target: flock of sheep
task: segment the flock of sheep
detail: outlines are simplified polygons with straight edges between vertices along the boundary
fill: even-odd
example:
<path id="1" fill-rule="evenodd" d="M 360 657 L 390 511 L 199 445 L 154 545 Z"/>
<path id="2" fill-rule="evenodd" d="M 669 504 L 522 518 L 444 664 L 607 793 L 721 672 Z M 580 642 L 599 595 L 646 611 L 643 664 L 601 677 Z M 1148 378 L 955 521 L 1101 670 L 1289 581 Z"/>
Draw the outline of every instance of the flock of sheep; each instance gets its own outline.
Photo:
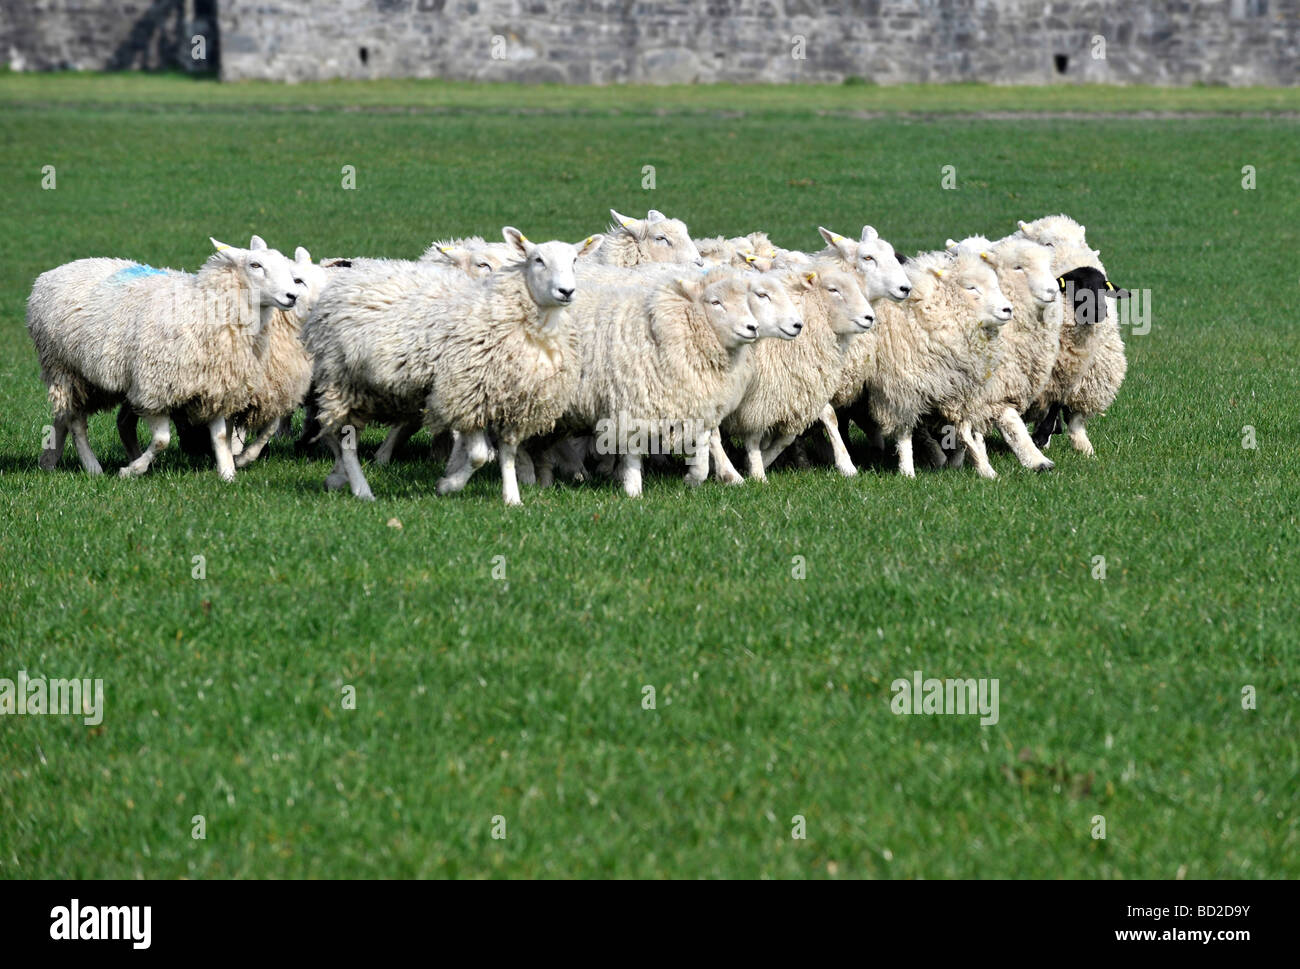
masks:
<path id="1" fill-rule="evenodd" d="M 856 240 L 819 227 L 825 247 L 813 254 L 779 249 L 761 232 L 735 238 L 692 239 L 685 224 L 653 210 L 643 220 L 613 213 L 609 229 L 575 244 L 531 241 L 511 226 L 498 244 L 474 238 L 434 244 L 419 260 L 328 259 L 315 264 L 303 247 L 290 259 L 254 236 L 247 250 L 222 244 L 194 275 L 105 257 L 79 260 L 42 274 L 34 283 L 26 315 L 54 416 L 39 466 L 56 467 L 69 430 L 84 469 L 101 473 L 87 436 L 87 416 L 114 406 L 129 462 L 119 473 L 138 477 L 169 443 L 170 424 L 206 426 L 220 476 L 226 480 L 255 459 L 301 404 L 307 408 L 304 437 L 325 442 L 336 459 L 324 487 L 373 498 L 356 449 L 361 430 L 372 422 L 391 428 L 374 461 L 381 465 L 418 428 L 451 433 L 452 447 L 438 493 L 456 492 L 495 455 L 507 505 L 520 503 L 519 482 L 551 485 L 557 473 L 577 480 L 597 470 L 615 473 L 629 496 L 640 494 L 643 459 L 653 454 L 685 457 L 687 483 L 743 481 L 727 449 L 739 441 L 747 476 L 761 480 L 778 455 L 820 423 L 840 473 L 857 473 L 838 428 L 852 419 L 882 448 L 892 442 L 901 474 L 915 475 L 914 440 L 931 466 L 961 466 L 968 451 L 979 475 L 994 478 L 983 435 L 995 426 L 1023 466 L 1042 472 L 1054 466 L 1043 453 L 1063 417 L 1074 448 L 1092 454 L 1084 423 L 1113 402 L 1127 369 L 1113 301 L 1128 294 L 1112 285 L 1082 226 L 1063 214 L 1040 219 L 995 242 L 978 235 L 905 260 L 868 225 Z M 142 451 L 137 439 L 137 418 L 145 419 L 151 439 Z"/>

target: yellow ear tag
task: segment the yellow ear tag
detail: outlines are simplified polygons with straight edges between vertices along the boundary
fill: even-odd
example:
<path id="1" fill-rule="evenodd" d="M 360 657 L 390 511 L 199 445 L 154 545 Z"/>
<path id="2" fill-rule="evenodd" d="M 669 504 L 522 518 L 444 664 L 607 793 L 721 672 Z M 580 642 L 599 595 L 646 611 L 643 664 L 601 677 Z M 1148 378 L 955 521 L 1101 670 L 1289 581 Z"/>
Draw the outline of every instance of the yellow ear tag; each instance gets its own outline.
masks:
<path id="1" fill-rule="evenodd" d="M 1108 291 L 1114 291 L 1114 288 L 1112 284 L 1109 280 L 1108 281 L 1107 279 L 1106 284 Z"/>
<path id="2" fill-rule="evenodd" d="M 743 254 L 743 259 L 748 263 L 753 263 L 756 257 L 752 255 L 748 254 Z"/>
<path id="3" fill-rule="evenodd" d="M 1058 286 L 1062 289 L 1066 288 L 1066 284 L 1063 276 L 1058 278 Z"/>
<path id="4" fill-rule="evenodd" d="M 216 251 L 223 251 L 231 248 L 231 246 L 224 244 L 218 246 Z"/>
<path id="5" fill-rule="evenodd" d="M 805 279 L 810 283 L 814 282 L 817 277 L 817 272 L 810 272 L 805 275 Z"/>
<path id="6" fill-rule="evenodd" d="M 591 242 L 593 238 L 592 236 L 588 236 L 584 241 L 583 245 L 585 246 L 591 243 Z"/>
<path id="7" fill-rule="evenodd" d="M 942 278 L 944 274 L 944 270 L 935 267 L 932 271 L 935 276 L 939 278 Z"/>

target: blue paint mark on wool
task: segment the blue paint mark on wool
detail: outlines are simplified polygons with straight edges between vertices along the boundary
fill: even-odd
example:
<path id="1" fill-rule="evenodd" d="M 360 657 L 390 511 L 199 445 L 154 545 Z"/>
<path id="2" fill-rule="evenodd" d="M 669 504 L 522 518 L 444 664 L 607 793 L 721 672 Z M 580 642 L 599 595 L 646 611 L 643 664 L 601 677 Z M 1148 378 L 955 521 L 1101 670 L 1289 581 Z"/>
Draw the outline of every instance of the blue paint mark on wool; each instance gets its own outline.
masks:
<path id="1" fill-rule="evenodd" d="M 144 264 L 138 264 L 120 269 L 110 277 L 109 282 L 127 282 L 144 277 L 156 275 L 166 275 L 168 270 L 158 269 Z"/>

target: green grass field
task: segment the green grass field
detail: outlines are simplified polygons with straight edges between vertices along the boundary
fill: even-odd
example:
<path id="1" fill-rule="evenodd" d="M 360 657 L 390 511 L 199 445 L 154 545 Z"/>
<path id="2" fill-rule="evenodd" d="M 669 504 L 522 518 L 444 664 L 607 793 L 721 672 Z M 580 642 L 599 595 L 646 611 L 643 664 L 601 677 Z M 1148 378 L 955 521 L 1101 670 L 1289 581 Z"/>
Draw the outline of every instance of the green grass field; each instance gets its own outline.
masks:
<path id="1" fill-rule="evenodd" d="M 5 172 L 0 307 L 0 676 L 102 677 L 106 712 L 98 728 L 71 717 L 0 717 L 0 874 L 9 877 L 342 877 L 420 876 L 1260 878 L 1300 876 L 1300 687 L 1296 306 L 1300 233 L 1300 95 L 1292 91 L 930 88 L 489 89 L 429 83 L 223 86 L 174 78 L 0 76 L 0 170 Z M 80 256 L 113 255 L 192 270 L 209 254 L 208 235 L 241 245 L 253 231 L 287 252 L 415 257 L 432 238 L 520 226 L 530 237 L 575 239 L 604 226 L 607 208 L 682 216 L 699 236 L 764 228 L 782 246 L 814 248 L 818 223 L 851 233 L 869 221 L 903 253 L 1065 209 L 1086 224 L 1116 283 L 1151 292 L 1152 330 L 1128 337 L 1130 376 L 1113 410 L 1092 425 L 1095 460 L 1053 444 L 1056 472 L 1034 476 L 999 450 L 993 483 L 967 469 L 902 480 L 877 465 L 851 481 L 822 470 L 777 473 L 767 485 L 687 491 L 678 477 L 650 478 L 643 499 L 625 500 L 610 483 L 524 492 L 525 508 L 505 510 L 491 469 L 457 496 L 436 499 L 422 437 L 395 466 L 368 471 L 377 503 L 321 492 L 328 461 L 296 458 L 284 441 L 230 486 L 173 447 L 141 481 L 113 476 L 124 457 L 109 414 L 92 420 L 91 440 L 111 474 L 87 478 L 69 449 L 56 473 L 35 468 L 48 411 L 24 320 L 24 300 L 37 273 Z M 890 683 L 920 668 L 928 677 L 998 677 L 1001 718 L 894 716 Z M 1062 115 L 988 120 L 971 112 L 1023 110 Z M 1108 116 L 1108 112 L 1192 111 L 1176 120 Z M 356 191 L 341 189 L 341 166 L 356 166 Z M 955 166 L 957 189 L 940 188 L 942 166 Z M 642 190 L 642 166 L 655 165 L 657 188 Z M 55 166 L 57 189 L 40 188 L 45 165 Z M 806 839 L 791 838 L 793 816 L 806 818 Z"/>

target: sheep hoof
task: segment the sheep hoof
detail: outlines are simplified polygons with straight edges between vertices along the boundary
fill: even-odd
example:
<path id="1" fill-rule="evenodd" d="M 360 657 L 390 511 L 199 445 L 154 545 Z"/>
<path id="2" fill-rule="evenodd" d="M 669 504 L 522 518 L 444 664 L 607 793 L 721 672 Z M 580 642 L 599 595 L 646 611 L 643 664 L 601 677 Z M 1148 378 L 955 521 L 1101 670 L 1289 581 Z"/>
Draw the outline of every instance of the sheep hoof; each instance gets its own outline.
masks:
<path id="1" fill-rule="evenodd" d="M 333 492 L 341 490 L 347 483 L 345 478 L 339 478 L 327 477 L 324 481 L 324 490 L 327 492 Z"/>
<path id="2" fill-rule="evenodd" d="M 43 451 L 38 462 L 39 468 L 43 470 L 54 470 L 58 464 L 59 458 L 59 454 L 52 449 Z"/>
<path id="3" fill-rule="evenodd" d="M 436 493 L 441 496 L 453 493 L 461 490 L 451 479 L 443 477 L 436 483 Z"/>
<path id="4" fill-rule="evenodd" d="M 221 480 L 228 483 L 232 483 L 235 481 L 236 475 L 233 469 L 228 472 L 219 472 L 219 476 Z"/>
<path id="5" fill-rule="evenodd" d="M 119 468 L 119 477 L 127 479 L 137 476 L 133 470 L 130 465 Z M 87 469 L 90 474 L 98 473 Z"/>
<path id="6" fill-rule="evenodd" d="M 1043 461 L 1033 466 L 1033 470 L 1040 473 L 1050 471 L 1055 468 L 1055 463 L 1048 459 L 1044 459 Z"/>
<path id="7" fill-rule="evenodd" d="M 354 496 L 359 500 L 366 501 L 374 501 L 375 499 L 373 494 L 367 489 L 362 491 L 354 492 Z"/>
<path id="8" fill-rule="evenodd" d="M 858 471 L 856 467 L 850 464 L 846 466 L 839 466 L 838 469 L 841 475 L 845 477 L 853 477 L 858 475 Z"/>
<path id="9" fill-rule="evenodd" d="M 727 471 L 719 474 L 719 480 L 725 485 L 734 486 L 744 484 L 744 479 L 739 473 Z"/>

